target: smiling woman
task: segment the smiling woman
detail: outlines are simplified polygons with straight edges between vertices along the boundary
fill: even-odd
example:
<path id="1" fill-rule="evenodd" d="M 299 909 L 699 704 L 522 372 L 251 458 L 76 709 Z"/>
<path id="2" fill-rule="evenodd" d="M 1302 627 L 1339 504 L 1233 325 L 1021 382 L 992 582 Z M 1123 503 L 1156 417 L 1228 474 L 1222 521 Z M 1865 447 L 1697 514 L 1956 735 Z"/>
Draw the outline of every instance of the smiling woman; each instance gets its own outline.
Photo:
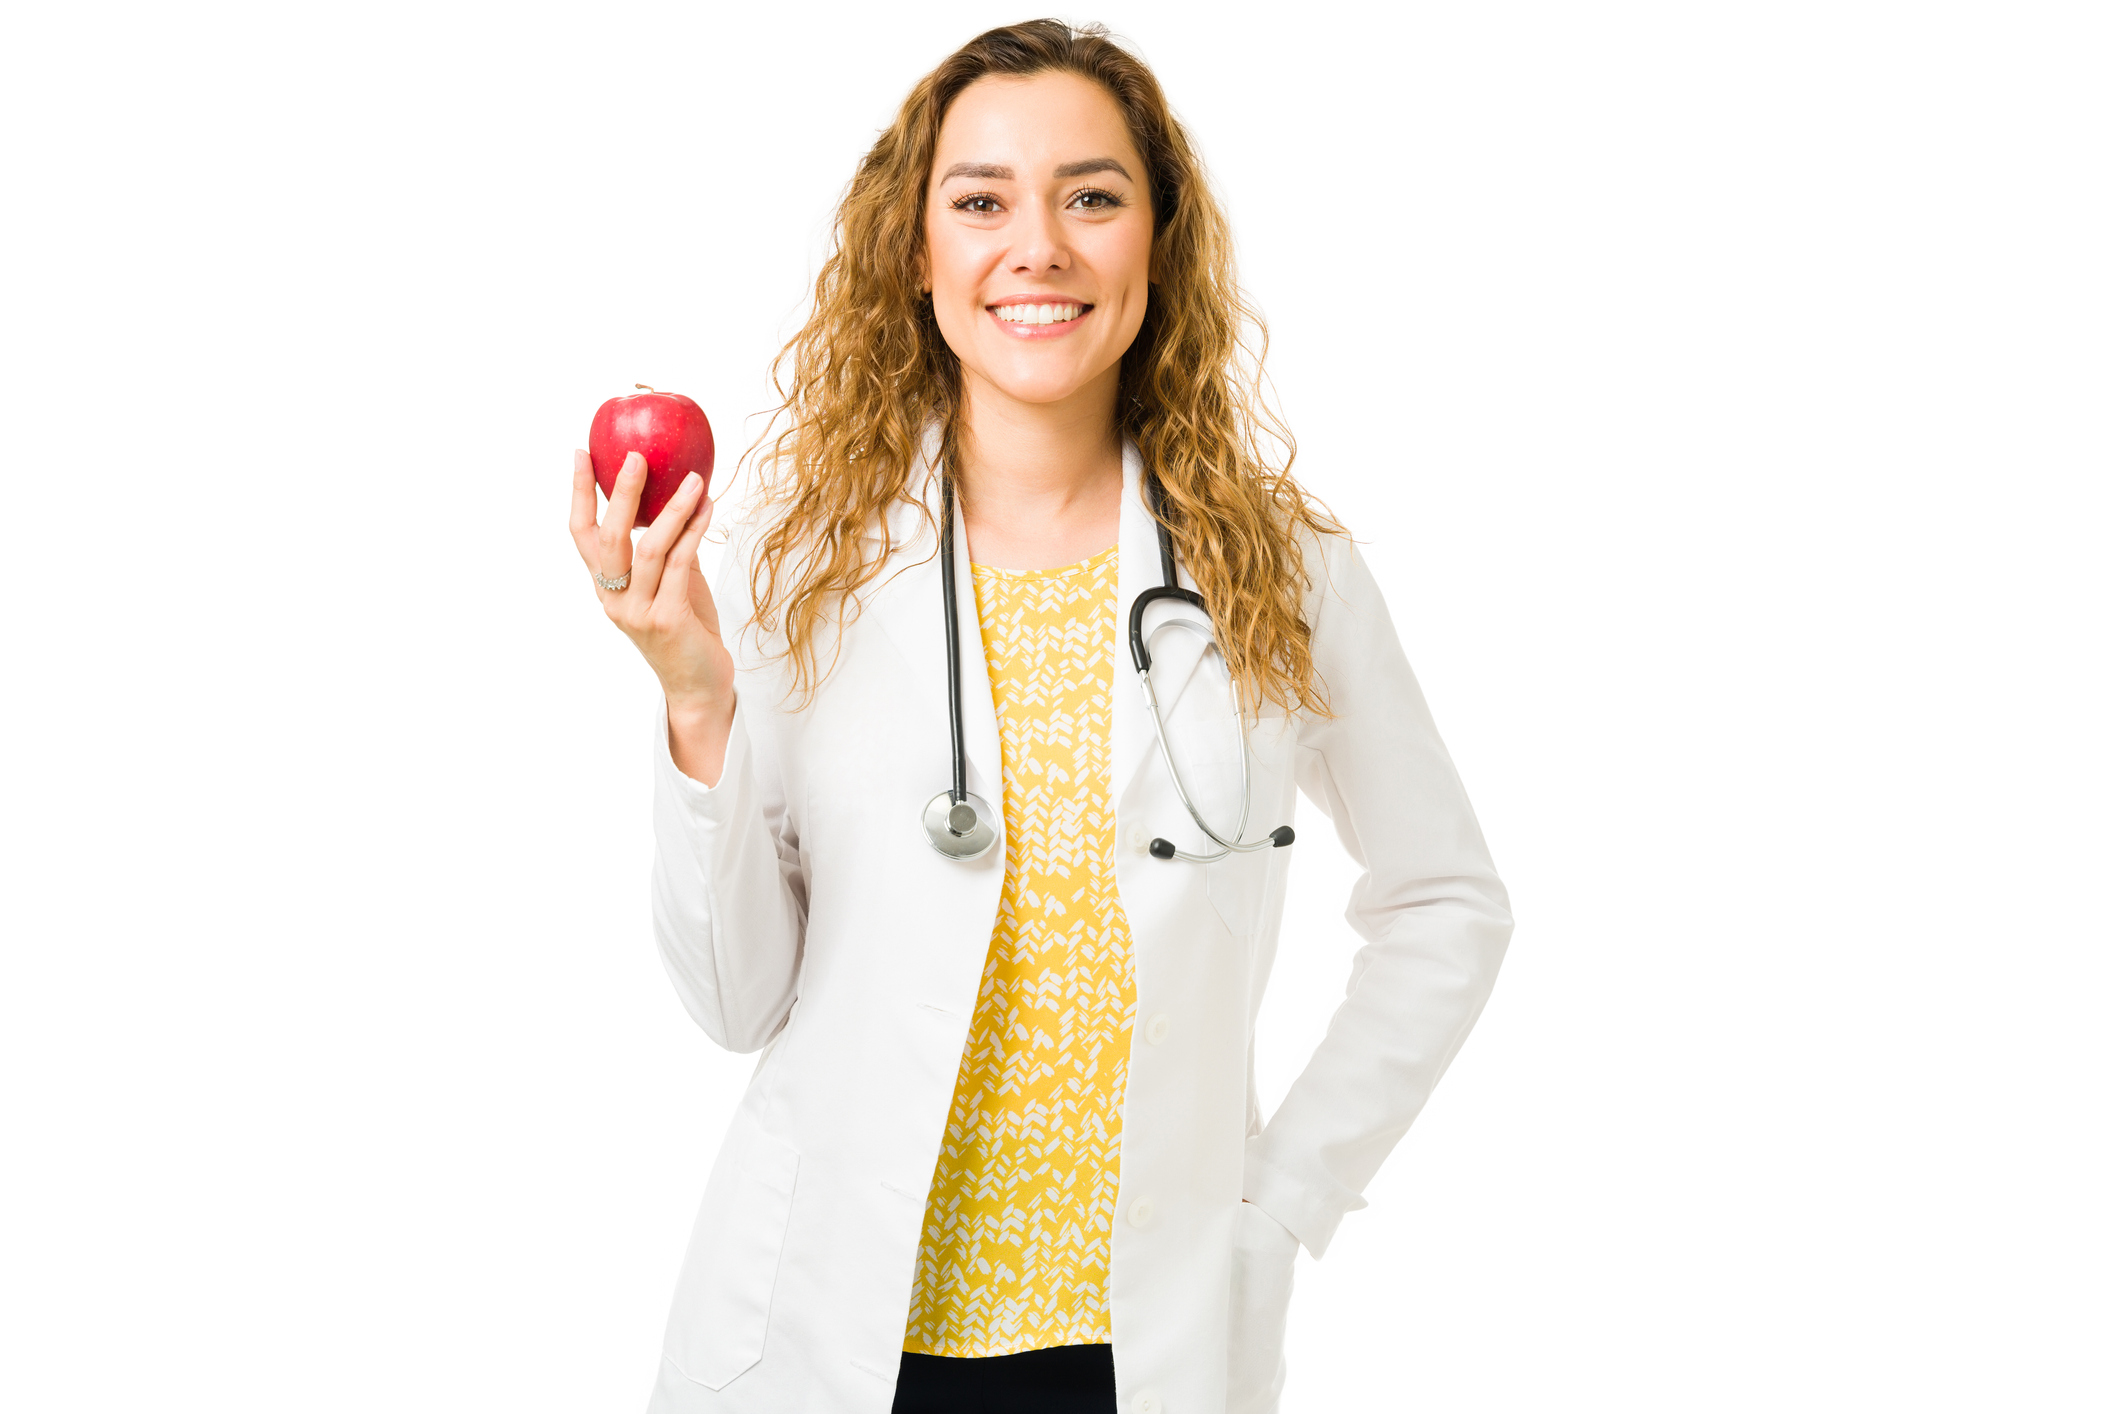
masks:
<path id="1" fill-rule="evenodd" d="M 671 1315 L 653 1414 L 824 1408 L 867 1414 L 1267 1414 L 1279 1402 L 1283 1326 L 1298 1247 L 1320 1255 L 1482 1009 L 1510 931 L 1506 899 L 1368 571 L 1347 536 L 1289 477 L 1286 443 L 1259 405 L 1227 230 L 1187 138 L 1146 66 L 1100 32 L 1040 20 L 980 35 L 921 82 L 855 173 L 806 326 L 783 352 L 781 427 L 765 444 L 760 504 L 731 537 L 721 586 L 707 590 L 695 556 L 713 508 L 690 482 L 633 544 L 642 468 L 629 462 L 599 526 L 593 485 L 578 464 L 572 529 L 608 611 L 657 671 L 654 927 L 669 973 L 692 1016 L 722 1046 L 765 1051 L 714 1168 Z M 1262 1123 L 1250 1072 L 1251 1030 L 1274 953 L 1293 832 L 1285 826 L 1299 788 L 1322 807 L 1366 868 L 1347 912 L 1366 941 L 1343 1008 L 1271 1123 Z M 749 591 L 744 620 L 725 639 L 719 612 Z M 964 601 L 976 605 L 977 644 L 959 631 Z"/>

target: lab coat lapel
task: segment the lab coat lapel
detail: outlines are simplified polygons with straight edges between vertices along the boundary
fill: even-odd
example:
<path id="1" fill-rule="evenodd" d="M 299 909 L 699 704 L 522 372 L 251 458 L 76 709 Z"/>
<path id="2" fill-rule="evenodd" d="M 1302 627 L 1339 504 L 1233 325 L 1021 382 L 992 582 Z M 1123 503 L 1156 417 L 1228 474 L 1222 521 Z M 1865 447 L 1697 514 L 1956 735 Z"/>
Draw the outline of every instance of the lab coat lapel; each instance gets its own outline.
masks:
<path id="1" fill-rule="evenodd" d="M 889 508 L 893 555 L 863 612 L 873 618 L 906 661 L 921 721 L 929 723 L 946 748 L 948 729 L 947 663 L 939 557 L 929 523 L 940 515 L 940 479 L 934 469 L 935 436 L 930 432 L 922 460 L 912 471 L 915 493 L 927 507 L 928 519 L 924 521 L 917 506 L 901 502 Z M 960 505 L 953 526 L 958 603 L 959 653 L 968 790 L 989 802 L 998 818 L 1003 805 L 999 734 L 981 634 Z M 946 776 L 935 783 L 938 792 L 949 785 Z"/>
<path id="2" fill-rule="evenodd" d="M 1155 758 L 1155 738 L 1130 651 L 1129 628 L 1131 608 L 1140 593 L 1163 583 L 1159 542 L 1154 517 L 1147 503 L 1143 467 L 1136 448 L 1129 440 L 1124 447 L 1118 597 L 1114 637 L 1112 790 L 1115 802 L 1125 795 L 1137 774 Z M 1202 637 L 1182 630 L 1162 635 L 1152 646 L 1152 680 L 1166 713 L 1186 687 L 1206 649 Z M 1174 617 L 1184 617 L 1207 626 L 1209 619 L 1191 606 L 1175 600 L 1157 600 L 1144 609 L 1144 638 L 1158 625 Z M 1179 586 L 1196 590 L 1196 585 L 1181 563 L 1178 569 Z"/>

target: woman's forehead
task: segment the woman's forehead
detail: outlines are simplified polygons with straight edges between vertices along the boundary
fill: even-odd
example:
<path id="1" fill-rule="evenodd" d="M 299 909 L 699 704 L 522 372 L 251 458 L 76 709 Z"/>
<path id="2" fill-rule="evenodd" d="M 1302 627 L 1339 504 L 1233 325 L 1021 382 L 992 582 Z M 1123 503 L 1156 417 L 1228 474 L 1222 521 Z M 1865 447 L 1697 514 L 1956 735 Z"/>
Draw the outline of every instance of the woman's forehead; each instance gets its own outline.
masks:
<path id="1" fill-rule="evenodd" d="M 1102 158 L 1115 159 L 1133 180 L 1142 177 L 1141 165 L 1119 105 L 1102 86 L 1072 73 L 1047 73 L 1027 77 L 990 75 L 975 81 L 950 105 L 938 136 L 934 172 L 939 181 L 954 168 L 973 168 L 985 180 L 1039 180 L 1051 177 L 1056 170 Z M 1000 177 L 995 169 L 1007 169 L 1009 177 Z"/>

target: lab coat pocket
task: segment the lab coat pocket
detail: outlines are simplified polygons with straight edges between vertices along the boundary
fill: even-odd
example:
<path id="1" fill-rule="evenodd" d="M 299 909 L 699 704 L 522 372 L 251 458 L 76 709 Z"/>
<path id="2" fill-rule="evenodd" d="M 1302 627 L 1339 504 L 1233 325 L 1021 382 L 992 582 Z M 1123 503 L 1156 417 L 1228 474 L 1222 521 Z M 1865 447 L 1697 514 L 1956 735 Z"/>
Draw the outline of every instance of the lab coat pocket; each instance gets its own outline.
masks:
<path id="1" fill-rule="evenodd" d="M 1286 1319 L 1292 1292 L 1298 1239 L 1276 1220 L 1251 1203 L 1239 1203 L 1233 1244 L 1229 1331 L 1228 1414 L 1275 1414 L 1285 1377 L 1284 1343 Z"/>
<path id="2" fill-rule="evenodd" d="M 718 1391 L 756 1363 L 763 1353 L 773 1290 L 795 1189 L 800 1156 L 796 1149 L 763 1130 L 747 1111 L 739 1111 L 715 1164 L 686 1255 L 666 1337 L 665 1354 L 690 1380 Z"/>

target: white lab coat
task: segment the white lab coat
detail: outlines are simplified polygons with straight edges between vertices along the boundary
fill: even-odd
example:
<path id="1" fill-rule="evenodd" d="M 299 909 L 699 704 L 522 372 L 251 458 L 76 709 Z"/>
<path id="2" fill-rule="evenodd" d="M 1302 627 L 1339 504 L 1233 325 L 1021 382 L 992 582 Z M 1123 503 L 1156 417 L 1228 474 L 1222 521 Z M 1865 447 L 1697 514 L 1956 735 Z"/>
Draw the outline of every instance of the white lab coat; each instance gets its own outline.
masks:
<path id="1" fill-rule="evenodd" d="M 919 819 L 951 774 L 939 561 L 916 508 L 893 509 L 896 551 L 838 646 L 837 662 L 806 709 L 784 708 L 779 668 L 741 635 L 737 715 L 720 783 L 710 789 L 678 773 L 656 725 L 652 907 L 656 941 L 687 1011 L 719 1046 L 763 1053 L 717 1158 L 678 1284 L 650 1414 L 889 1414 L 927 1197 L 998 907 L 1006 846 L 968 864 L 935 853 Z M 1330 848 L 1321 837 L 1201 865 L 1149 856 L 1150 835 L 1205 851 L 1161 764 L 1126 644 L 1127 609 L 1161 574 L 1157 539 L 1132 447 L 1125 456 L 1113 670 L 1112 783 L 1118 889 L 1134 942 L 1137 995 L 1110 1266 L 1112 1349 L 1120 1410 L 1136 1414 L 1257 1414 L 1277 1407 L 1285 1310 L 1298 1239 L 1316 1258 L 1428 1096 L 1488 998 L 1511 928 L 1506 896 L 1367 567 L 1342 537 L 1311 543 L 1313 652 L 1336 716 L 1265 714 L 1251 730 L 1251 837 L 1291 820 L 1298 786 L 1333 819 L 1342 845 L 1365 867 L 1346 914 L 1361 939 L 1345 1001 L 1288 1097 L 1263 1128 L 1250 1072 L 1252 1027 L 1273 961 L 1291 850 Z M 1231 821 L 1239 788 L 1225 678 L 1196 633 L 1173 630 L 1154 642 L 1154 677 L 1187 781 L 1209 821 Z M 969 791 L 1001 806 L 1000 750 L 960 518 L 955 530 Z M 728 624 L 744 613 L 748 535 L 731 542 L 716 599 Z M 1147 620 L 1204 615 L 1164 600 Z M 915 480 L 937 508 L 937 479 L 921 468 Z"/>

